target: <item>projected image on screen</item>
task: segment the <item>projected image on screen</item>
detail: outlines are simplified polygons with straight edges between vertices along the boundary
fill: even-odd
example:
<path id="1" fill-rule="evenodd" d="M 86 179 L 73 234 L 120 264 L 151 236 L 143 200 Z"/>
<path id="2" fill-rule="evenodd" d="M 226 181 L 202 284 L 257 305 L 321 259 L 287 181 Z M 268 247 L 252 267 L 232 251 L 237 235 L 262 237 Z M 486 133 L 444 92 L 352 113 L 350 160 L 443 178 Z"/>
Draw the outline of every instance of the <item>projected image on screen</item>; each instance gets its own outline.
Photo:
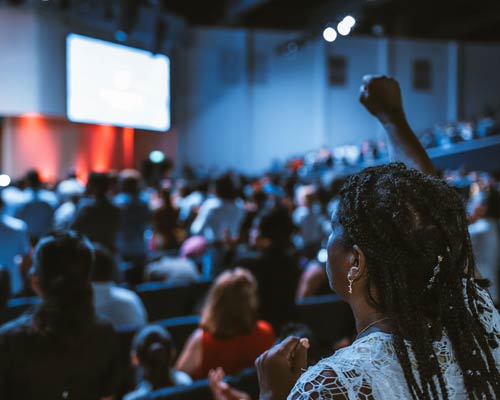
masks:
<path id="1" fill-rule="evenodd" d="M 167 131 L 170 127 L 170 62 L 168 57 L 163 55 L 154 55 L 149 52 L 70 33 L 67 38 L 67 113 L 70 120 L 76 122 L 105 124 L 160 131 Z"/>

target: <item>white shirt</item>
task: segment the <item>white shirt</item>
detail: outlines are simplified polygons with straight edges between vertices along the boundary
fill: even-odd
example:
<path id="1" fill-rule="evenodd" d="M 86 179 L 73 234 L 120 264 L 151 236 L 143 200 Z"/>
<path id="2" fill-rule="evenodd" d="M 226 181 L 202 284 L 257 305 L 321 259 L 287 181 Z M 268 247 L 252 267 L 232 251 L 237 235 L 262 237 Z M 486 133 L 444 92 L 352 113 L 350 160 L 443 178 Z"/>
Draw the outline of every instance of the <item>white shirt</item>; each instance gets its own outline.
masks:
<path id="1" fill-rule="evenodd" d="M 123 400 L 137 400 L 142 399 L 146 396 L 153 391 L 153 387 L 150 383 L 146 381 L 141 381 L 138 385 L 134 391 L 129 393 L 123 397 Z M 174 386 L 186 386 L 192 384 L 193 381 L 189 375 L 182 371 L 172 370 L 171 375 Z"/>
<path id="2" fill-rule="evenodd" d="M 170 282 L 176 281 L 193 282 L 200 278 L 200 274 L 197 269 L 196 264 L 191 260 L 187 258 L 175 257 L 170 257 L 164 256 L 159 260 L 151 263 L 146 266 L 144 275 L 146 280 L 153 280 L 155 281 L 162 280 Z"/>
<path id="3" fill-rule="evenodd" d="M 94 296 L 94 306 L 97 314 L 107 319 L 116 327 L 126 325 L 143 325 L 147 323 L 148 317 L 144 306 L 141 300 L 137 294 L 130 290 L 116 286 L 113 282 L 93 282 Z"/>
<path id="4" fill-rule="evenodd" d="M 224 237 L 224 231 L 227 229 L 232 237 L 236 237 L 239 233 L 240 226 L 245 215 L 245 209 L 237 205 L 235 201 L 225 201 L 218 198 L 208 198 L 202 205 L 198 215 L 191 226 L 191 233 L 194 235 L 202 235 L 206 238 L 208 242 L 222 241 Z"/>
<path id="5" fill-rule="evenodd" d="M 300 232 L 304 245 L 311 243 L 321 242 L 328 234 L 324 231 L 324 227 L 326 218 L 322 214 L 304 206 L 300 206 L 293 211 L 292 218 L 294 223 L 300 230 Z"/>
<path id="6" fill-rule="evenodd" d="M 4 266 L 10 273 L 11 292 L 14 294 L 20 291 L 23 286 L 23 282 L 20 269 L 20 262 L 23 256 L 27 255 L 30 251 L 30 244 L 28 231 L 26 223 L 21 220 L 5 215 L 0 215 L 0 264 Z"/>

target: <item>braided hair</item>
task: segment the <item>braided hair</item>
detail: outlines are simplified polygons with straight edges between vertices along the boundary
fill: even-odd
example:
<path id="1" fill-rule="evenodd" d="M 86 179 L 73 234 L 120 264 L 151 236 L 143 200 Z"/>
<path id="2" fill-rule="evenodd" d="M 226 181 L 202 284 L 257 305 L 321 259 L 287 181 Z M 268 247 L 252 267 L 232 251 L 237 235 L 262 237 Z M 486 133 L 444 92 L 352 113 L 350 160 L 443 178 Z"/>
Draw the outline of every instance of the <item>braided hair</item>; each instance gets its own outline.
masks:
<path id="1" fill-rule="evenodd" d="M 368 168 L 349 178 L 342 188 L 337 216 L 343 231 L 343 241 L 350 245 L 357 244 L 364 252 L 367 264 L 367 288 L 370 299 L 378 310 L 387 316 L 392 325 L 395 350 L 413 399 L 449 399 L 440 365 L 432 343 L 445 332 L 451 342 L 457 362 L 462 372 L 466 391 L 471 399 L 500 399 L 500 375 L 490 350 L 498 346 L 495 338 L 490 337 L 480 322 L 476 302 L 478 295 L 474 281 L 475 267 L 464 206 L 458 193 L 443 181 L 423 174 L 400 163 L 392 163 L 383 166 Z"/>

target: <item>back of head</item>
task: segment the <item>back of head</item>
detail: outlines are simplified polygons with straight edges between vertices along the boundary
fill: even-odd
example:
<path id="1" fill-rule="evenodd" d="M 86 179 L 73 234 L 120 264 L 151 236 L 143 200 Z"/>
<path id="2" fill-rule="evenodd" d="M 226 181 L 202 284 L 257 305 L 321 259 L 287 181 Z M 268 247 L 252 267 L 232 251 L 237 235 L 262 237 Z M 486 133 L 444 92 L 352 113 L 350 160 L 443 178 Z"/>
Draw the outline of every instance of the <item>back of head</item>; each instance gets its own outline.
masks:
<path id="1" fill-rule="evenodd" d="M 217 338 L 221 339 L 234 337 L 241 334 L 249 333 L 254 328 L 257 321 L 258 313 L 257 282 L 249 271 L 241 268 L 222 273 L 217 279 L 210 290 L 201 318 L 201 326 Z"/>
<path id="2" fill-rule="evenodd" d="M 92 274 L 92 282 L 109 282 L 114 280 L 117 268 L 114 256 L 106 247 L 98 243 L 94 243 L 94 264 Z"/>
<path id="3" fill-rule="evenodd" d="M 102 198 L 106 196 L 110 188 L 110 179 L 108 173 L 91 172 L 88 179 L 87 188 L 88 192 L 98 197 Z"/>
<path id="4" fill-rule="evenodd" d="M 81 334 L 94 318 L 94 312 L 92 300 L 92 291 L 90 280 L 93 262 L 93 248 L 89 241 L 74 231 L 64 231 L 50 234 L 42 238 L 36 246 L 33 257 L 34 270 L 42 298 L 42 303 L 36 315 L 36 322 L 40 330 L 46 333 L 66 339 Z"/>
<path id="5" fill-rule="evenodd" d="M 234 200 L 237 196 L 236 189 L 230 175 L 223 175 L 215 180 L 214 187 L 215 192 L 216 196 L 222 199 L 227 200 Z"/>
<path id="6" fill-rule="evenodd" d="M 271 239 L 272 243 L 272 249 L 285 249 L 291 244 L 291 235 L 293 231 L 293 223 L 290 215 L 288 211 L 285 207 L 277 206 L 272 207 L 264 210 L 256 217 L 253 223 L 255 228 L 258 230 L 260 236 Z"/>
<path id="7" fill-rule="evenodd" d="M 136 170 L 128 169 L 122 171 L 119 175 L 119 182 L 120 190 L 125 193 L 132 195 L 136 195 L 139 193 L 140 189 L 141 174 Z"/>
<path id="8" fill-rule="evenodd" d="M 40 178 L 39 173 L 37 170 L 33 169 L 27 172 L 25 176 L 25 181 L 27 186 L 33 189 L 37 189 L 41 186 L 41 182 Z"/>
<path id="9" fill-rule="evenodd" d="M 172 338 L 169 332 L 160 325 L 148 325 L 142 329 L 135 335 L 132 345 L 132 353 L 135 354 L 141 367 L 144 369 L 144 377 L 152 384 L 154 389 L 171 386 L 174 384 L 169 372 L 174 362 L 175 348 Z"/>
<path id="10" fill-rule="evenodd" d="M 498 394 L 500 390 L 497 368 L 489 350 L 486 333 L 480 322 L 475 303 L 478 299 L 477 288 L 473 282 L 475 268 L 464 205 L 458 193 L 444 182 L 398 163 L 368 168 L 348 179 L 341 191 L 338 212 L 334 222 L 342 227 L 343 242 L 348 246 L 358 245 L 366 259 L 368 294 L 376 309 L 388 317 L 392 328 L 396 350 L 413 398 L 430 398 L 430 392 L 436 393 L 437 387 L 446 392 L 440 365 L 432 343 L 445 332 L 451 342 L 464 377 L 465 386 L 470 398 L 480 398 L 491 389 Z M 407 347 L 409 341 L 416 360 L 411 362 Z M 413 373 L 417 367 L 421 385 Z M 490 379 L 489 383 L 476 378 Z M 478 373 L 467 374 L 468 369 Z"/>

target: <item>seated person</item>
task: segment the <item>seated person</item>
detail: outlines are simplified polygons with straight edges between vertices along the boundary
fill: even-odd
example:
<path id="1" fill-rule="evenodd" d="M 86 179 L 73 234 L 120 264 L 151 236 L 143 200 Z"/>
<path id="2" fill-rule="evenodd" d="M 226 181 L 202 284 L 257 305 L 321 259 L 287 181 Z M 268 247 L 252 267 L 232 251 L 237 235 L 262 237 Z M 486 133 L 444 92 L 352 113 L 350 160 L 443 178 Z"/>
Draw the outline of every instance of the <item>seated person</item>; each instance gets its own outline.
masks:
<path id="1" fill-rule="evenodd" d="M 163 256 L 160 259 L 149 264 L 145 267 L 144 277 L 146 281 L 165 281 L 172 282 L 177 281 L 190 282 L 198 280 L 201 276 L 199 272 L 195 260 L 201 256 L 205 252 L 206 244 L 206 240 L 200 236 L 195 236 L 186 240 L 183 244 L 180 250 L 180 257 L 175 257 Z"/>
<path id="2" fill-rule="evenodd" d="M 139 399 L 153 391 L 162 388 L 180 385 L 188 385 L 192 383 L 192 379 L 185 372 L 174 370 L 173 365 L 176 353 L 170 332 L 158 325 L 150 325 L 145 327 L 135 335 L 132 345 L 132 364 L 137 367 L 141 367 L 143 379 L 137 386 L 136 390 L 126 395 L 123 400 L 134 400 Z"/>
<path id="3" fill-rule="evenodd" d="M 115 327 L 125 325 L 143 325 L 147 323 L 147 313 L 141 300 L 137 294 L 130 290 L 116 286 L 113 280 L 116 269 L 116 265 L 113 255 L 105 248 L 99 244 L 95 244 L 95 256 L 94 267 L 92 277 L 94 293 L 94 305 L 97 314 L 111 322 Z"/>
<path id="4" fill-rule="evenodd" d="M 195 331 L 188 340 L 177 362 L 177 369 L 186 372 L 194 379 L 206 378 L 211 369 L 221 367 L 229 374 L 234 374 L 248 367 L 253 366 L 256 357 L 274 344 L 275 336 L 272 326 L 266 322 L 258 320 L 258 301 L 256 280 L 248 271 L 239 268 L 222 273 L 211 288 L 207 301 L 202 313 L 200 328 Z"/>
<path id="5" fill-rule="evenodd" d="M 2 359 L 0 366 L 0 398 L 21 400 L 42 399 L 92 399 L 111 400 L 116 393 L 121 382 L 119 348 L 117 335 L 110 324 L 96 318 L 92 303 L 92 289 L 90 279 L 93 260 L 93 248 L 91 243 L 74 232 L 69 231 L 52 234 L 41 239 L 34 252 L 34 272 L 32 276 L 32 284 L 36 293 L 41 297 L 41 304 L 33 314 L 26 314 L 0 327 L 0 352 Z"/>

